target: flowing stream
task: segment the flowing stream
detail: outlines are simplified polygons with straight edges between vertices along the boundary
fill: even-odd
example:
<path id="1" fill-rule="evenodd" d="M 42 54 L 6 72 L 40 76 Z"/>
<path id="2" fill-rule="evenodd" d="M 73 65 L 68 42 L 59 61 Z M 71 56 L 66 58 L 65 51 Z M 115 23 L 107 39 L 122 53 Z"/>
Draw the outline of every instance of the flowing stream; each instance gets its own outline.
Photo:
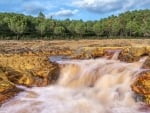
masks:
<path id="1" fill-rule="evenodd" d="M 150 110 L 143 107 L 143 103 L 138 100 L 132 91 L 130 86 L 139 73 L 144 70 L 141 67 L 146 58 L 142 58 L 140 61 L 132 63 L 126 63 L 116 60 L 118 52 L 110 60 L 104 58 L 84 60 L 77 60 L 57 61 L 59 64 L 61 69 L 60 72 L 60 76 L 56 84 L 51 86 L 43 87 L 24 88 L 25 91 L 21 93 L 1 106 L 0 113 L 150 113 Z"/>

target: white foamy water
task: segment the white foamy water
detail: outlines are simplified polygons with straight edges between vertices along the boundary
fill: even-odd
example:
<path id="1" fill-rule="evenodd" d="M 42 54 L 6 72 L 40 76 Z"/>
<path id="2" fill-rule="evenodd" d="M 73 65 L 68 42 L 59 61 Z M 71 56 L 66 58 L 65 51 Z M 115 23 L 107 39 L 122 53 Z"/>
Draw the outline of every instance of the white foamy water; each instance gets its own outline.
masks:
<path id="1" fill-rule="evenodd" d="M 44 87 L 25 88 L 26 91 L 22 92 L 12 99 L 1 106 L 0 113 L 150 113 L 150 110 L 142 108 L 141 102 L 136 102 L 135 96 L 130 87 L 137 74 L 142 71 L 141 67 L 146 58 L 141 59 L 139 62 L 131 63 L 124 63 L 117 60 L 108 60 L 103 58 L 100 59 L 81 60 L 59 61 L 58 62 L 60 65 L 61 70 L 59 80 L 55 85 Z M 116 55 L 112 58 L 116 59 Z"/>

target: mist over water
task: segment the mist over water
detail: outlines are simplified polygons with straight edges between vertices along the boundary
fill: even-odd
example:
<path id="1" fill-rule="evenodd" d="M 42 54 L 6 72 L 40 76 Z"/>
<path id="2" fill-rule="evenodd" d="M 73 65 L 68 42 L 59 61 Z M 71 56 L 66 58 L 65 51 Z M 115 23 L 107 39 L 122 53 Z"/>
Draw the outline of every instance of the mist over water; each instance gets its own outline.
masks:
<path id="1" fill-rule="evenodd" d="M 131 89 L 130 85 L 131 85 L 138 74 L 143 71 L 141 67 L 146 58 L 142 58 L 140 61 L 132 63 L 126 63 L 116 60 L 118 54 L 115 54 L 110 60 L 103 58 L 98 59 L 80 60 L 58 61 L 61 69 L 60 75 L 59 79 L 55 85 L 45 87 L 41 87 L 25 88 L 25 91 L 19 94 L 15 97 L 1 106 L 0 113 L 150 113 L 150 111 L 142 108 L 142 103 L 137 101 L 135 96 Z"/>

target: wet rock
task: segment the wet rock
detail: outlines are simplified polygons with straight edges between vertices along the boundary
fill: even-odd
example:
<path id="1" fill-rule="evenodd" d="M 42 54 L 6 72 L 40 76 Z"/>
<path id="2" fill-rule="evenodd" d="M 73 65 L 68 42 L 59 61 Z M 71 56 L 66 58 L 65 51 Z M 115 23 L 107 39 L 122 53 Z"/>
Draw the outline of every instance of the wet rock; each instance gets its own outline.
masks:
<path id="1" fill-rule="evenodd" d="M 57 78 L 59 72 L 59 68 L 57 64 L 49 61 L 48 57 L 33 55 L 18 55 L 14 54 L 16 55 L 5 56 L 1 56 L 0 61 L 0 66 L 6 74 L 8 80 L 16 84 L 20 84 L 28 86 L 44 86 L 52 83 L 53 79 Z M 56 77 L 51 77 L 54 76 Z"/>
<path id="2" fill-rule="evenodd" d="M 150 71 L 143 71 L 145 72 L 141 72 L 138 76 L 134 82 L 131 86 L 132 90 L 134 91 L 136 95 L 138 95 L 139 98 L 142 98 L 142 102 L 143 101 L 148 104 L 150 104 Z"/>
<path id="3" fill-rule="evenodd" d="M 14 83 L 10 82 L 6 76 L 6 75 L 1 69 L 0 72 L 0 105 L 5 101 L 15 95 L 20 91 L 22 91 L 20 89 L 16 87 Z"/>
<path id="4" fill-rule="evenodd" d="M 75 51 L 72 57 L 72 58 L 81 59 L 87 59 L 92 58 L 105 57 L 110 59 L 115 54 L 113 53 L 120 52 L 125 48 L 119 47 L 83 47 Z"/>
<path id="5" fill-rule="evenodd" d="M 150 56 L 148 56 L 142 67 L 142 68 L 146 69 L 150 69 Z"/>
<path id="6" fill-rule="evenodd" d="M 121 52 L 118 58 L 120 61 L 127 62 L 132 63 L 130 62 L 135 62 L 140 60 L 140 56 L 136 56 L 136 57 L 129 53 L 127 53 Z"/>
<path id="7" fill-rule="evenodd" d="M 93 50 L 93 48 L 89 47 L 91 48 L 86 47 L 84 48 L 80 48 L 74 51 L 73 56 L 72 54 L 71 58 L 76 59 L 88 59 L 92 57 L 91 53 Z"/>
<path id="8" fill-rule="evenodd" d="M 132 62 L 139 61 L 142 56 L 146 56 L 147 55 L 147 51 L 146 47 L 140 46 L 136 46 L 134 47 L 123 47 L 123 49 L 120 54 L 118 58 L 120 60 L 126 62 Z"/>
<path id="9" fill-rule="evenodd" d="M 119 55 L 122 50 L 123 52 L 123 48 L 121 47 L 105 47 L 103 51 L 104 55 L 104 57 L 108 58 L 109 59 L 113 59 L 117 60 Z M 117 58 L 113 58 L 113 56 L 117 53 L 118 55 L 114 57 L 118 57 Z"/>
<path id="10" fill-rule="evenodd" d="M 102 47 L 83 47 L 81 48 L 80 48 L 76 50 L 75 51 L 73 55 L 72 54 L 72 58 L 79 59 L 84 59 L 95 58 L 104 56 L 104 51 Z"/>
<path id="11" fill-rule="evenodd" d="M 150 46 L 147 46 L 145 47 L 148 55 L 150 54 Z"/>
<path id="12" fill-rule="evenodd" d="M 2 103 L 11 97 L 15 95 L 21 90 L 15 86 L 18 85 L 24 85 L 29 87 L 36 86 L 45 86 L 49 84 L 55 83 L 57 81 L 59 73 L 59 68 L 57 64 L 55 63 L 50 62 L 48 57 L 44 56 L 35 55 L 31 54 L 26 55 L 18 54 L 10 55 L 6 54 L 4 55 L 0 55 L 0 104 Z"/>
<path id="13" fill-rule="evenodd" d="M 119 60 L 126 62 L 133 62 L 137 61 L 143 56 L 149 56 L 150 48 L 150 47 L 138 46 L 133 47 L 131 46 L 127 46 L 123 47 L 83 47 L 76 50 L 72 56 L 72 58 L 79 59 L 85 59 L 94 58 L 101 57 L 105 57 L 109 59 L 111 59 L 115 53 L 119 52 L 118 57 Z"/>
<path id="14" fill-rule="evenodd" d="M 135 57 L 142 56 L 146 54 L 147 54 L 147 52 L 146 47 L 142 46 L 133 46 L 135 47 L 131 47 L 129 51 L 131 55 Z"/>

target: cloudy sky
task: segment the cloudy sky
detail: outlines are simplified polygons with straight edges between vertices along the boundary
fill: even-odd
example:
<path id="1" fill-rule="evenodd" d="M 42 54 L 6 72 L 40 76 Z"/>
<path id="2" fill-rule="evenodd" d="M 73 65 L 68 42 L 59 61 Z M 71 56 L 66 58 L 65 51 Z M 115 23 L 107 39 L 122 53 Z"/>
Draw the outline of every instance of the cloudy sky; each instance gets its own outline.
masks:
<path id="1" fill-rule="evenodd" d="M 113 14 L 116 15 L 122 12 L 129 11 L 127 10 L 144 9 L 150 9 L 150 0 L 0 0 L 0 12 L 7 12 L 24 13 L 22 14 L 37 16 L 40 11 L 42 11 L 46 16 L 47 17 L 53 16 L 53 18 L 60 19 L 64 19 L 68 18 L 73 19 L 94 20 L 99 20 L 97 19 L 103 18 L 109 16 Z"/>

